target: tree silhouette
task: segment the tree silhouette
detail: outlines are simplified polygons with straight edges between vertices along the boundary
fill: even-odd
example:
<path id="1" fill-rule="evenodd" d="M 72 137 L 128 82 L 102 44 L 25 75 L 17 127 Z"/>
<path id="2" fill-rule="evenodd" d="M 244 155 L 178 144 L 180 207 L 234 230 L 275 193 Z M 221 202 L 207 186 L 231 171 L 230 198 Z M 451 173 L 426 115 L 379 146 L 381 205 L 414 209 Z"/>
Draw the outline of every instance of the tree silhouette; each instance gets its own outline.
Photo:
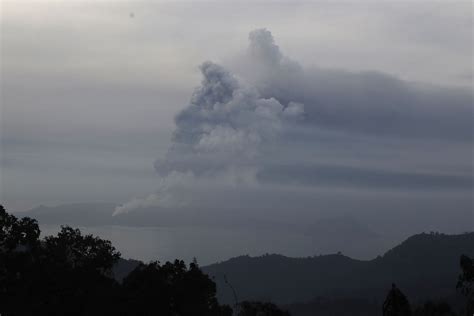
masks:
<path id="1" fill-rule="evenodd" d="M 120 257 L 120 253 L 116 251 L 110 242 L 91 235 L 82 235 L 80 231 L 66 226 L 55 236 L 47 236 L 42 243 L 40 262 L 41 276 L 39 281 L 47 286 L 48 293 L 40 300 L 48 303 L 48 305 L 55 305 L 55 310 L 61 310 L 65 308 L 73 308 L 78 315 L 94 313 L 94 310 L 106 310 L 112 305 L 113 297 L 118 285 L 112 277 L 111 269 Z"/>
<path id="2" fill-rule="evenodd" d="M 40 231 L 36 220 L 26 217 L 19 220 L 14 216 L 7 213 L 3 206 L 0 204 L 0 250 L 4 253 L 13 251 L 20 252 L 38 245 Z"/>
<path id="3" fill-rule="evenodd" d="M 120 256 L 111 243 L 89 235 L 83 236 L 79 230 L 63 226 L 57 236 L 51 236 L 39 241 L 40 230 L 36 221 L 29 218 L 18 219 L 0 206 L 0 313 L 7 315 L 17 315 L 46 314 L 50 315 L 63 314 L 66 310 L 68 315 L 86 315 L 107 309 L 112 300 L 117 284 L 115 280 L 110 277 L 112 267 Z"/>
<path id="4" fill-rule="evenodd" d="M 56 236 L 49 236 L 40 241 L 40 232 L 37 222 L 29 218 L 18 219 L 14 216 L 9 214 L 0 205 L 0 315 L 117 315 L 222 316 L 232 316 L 232 308 L 219 305 L 216 298 L 216 284 L 200 270 L 196 262 L 191 263 L 188 268 L 183 261 L 168 262 L 161 266 L 157 261 L 140 265 L 124 279 L 123 284 L 119 284 L 113 277 L 112 268 L 121 257 L 110 242 L 91 235 L 82 235 L 80 230 L 65 226 Z"/>
<path id="5" fill-rule="evenodd" d="M 67 226 L 62 226 L 60 232 L 55 236 L 49 236 L 45 238 L 43 245 L 43 250 L 46 257 L 45 260 L 52 265 L 58 264 L 63 265 L 62 268 L 74 269 L 97 272 L 104 274 L 110 273 L 113 265 L 120 258 L 120 254 L 112 245 L 110 241 L 100 239 L 91 235 L 82 235 L 79 229 L 74 229 Z"/>
<path id="6" fill-rule="evenodd" d="M 272 303 L 266 302 L 253 302 L 245 301 L 238 304 L 238 312 L 237 316 L 290 316 L 289 312 L 282 310 Z"/>
<path id="7" fill-rule="evenodd" d="M 25 303 L 17 302 L 21 305 L 15 307 L 18 297 L 31 297 L 30 293 L 34 293 L 35 287 L 33 283 L 38 261 L 40 244 L 39 239 L 40 232 L 39 227 L 36 221 L 29 218 L 25 218 L 18 220 L 15 216 L 8 214 L 4 208 L 0 204 L 0 308 L 6 311 L 12 312 L 16 309 L 21 309 L 26 308 Z"/>
<path id="8" fill-rule="evenodd" d="M 392 284 L 392 288 L 389 292 L 383 305 L 383 316 L 412 316 L 410 304 L 407 299 L 403 293 L 397 288 L 395 284 Z"/>
<path id="9" fill-rule="evenodd" d="M 216 298 L 216 287 L 214 282 L 206 275 L 202 273 L 196 263 L 191 263 L 188 268 L 183 261 L 177 260 L 172 263 L 168 262 L 161 266 L 158 262 L 152 262 L 148 264 L 142 264 L 133 271 L 124 279 L 122 287 L 122 300 L 124 304 L 122 311 L 127 310 L 127 315 L 149 315 L 148 311 L 153 311 L 153 315 L 210 315 L 232 315 L 232 310 L 228 307 L 219 305 Z"/>
<path id="10" fill-rule="evenodd" d="M 437 302 L 427 301 L 423 306 L 416 308 L 414 312 L 414 316 L 456 316 L 456 315 L 449 304 L 445 302 Z"/>
<path id="11" fill-rule="evenodd" d="M 462 271 L 458 279 L 457 287 L 460 291 L 460 292 L 466 296 L 467 300 L 466 315 L 474 315 L 474 260 L 469 257 L 463 254 L 460 259 L 460 264 Z"/>
<path id="12" fill-rule="evenodd" d="M 80 230 L 65 226 L 54 236 L 49 236 L 40 240 L 40 230 L 36 220 L 29 218 L 19 219 L 9 213 L 0 204 L 0 312 L 1 316 L 24 315 L 125 315 L 196 316 L 290 316 L 289 312 L 283 310 L 271 303 L 252 301 L 236 302 L 236 313 L 228 306 L 219 304 L 216 297 L 216 285 L 207 275 L 203 273 L 195 261 L 188 265 L 179 260 L 162 264 L 156 261 L 145 264 L 141 263 L 119 283 L 114 278 L 112 269 L 120 259 L 120 253 L 112 246 L 111 242 L 91 235 L 83 235 Z M 474 260 L 464 255 L 459 259 L 462 272 L 458 279 L 457 288 L 468 298 L 467 315 L 473 315 L 474 279 Z M 412 312 L 407 297 L 393 284 L 383 305 L 383 316 L 411 316 Z M 414 316 L 455 316 L 448 304 L 428 302 L 414 310 Z"/>

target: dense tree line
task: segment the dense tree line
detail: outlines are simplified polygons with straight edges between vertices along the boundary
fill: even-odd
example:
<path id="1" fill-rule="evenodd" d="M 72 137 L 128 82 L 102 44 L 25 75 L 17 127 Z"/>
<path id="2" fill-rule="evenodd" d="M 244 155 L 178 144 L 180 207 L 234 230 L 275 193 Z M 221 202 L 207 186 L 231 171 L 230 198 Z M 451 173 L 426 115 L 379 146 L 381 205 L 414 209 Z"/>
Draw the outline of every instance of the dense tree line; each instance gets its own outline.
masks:
<path id="1" fill-rule="evenodd" d="M 141 315 L 184 316 L 289 316 L 290 314 L 271 303 L 257 302 L 237 302 L 233 309 L 229 306 L 219 304 L 216 297 L 216 284 L 207 275 L 202 272 L 195 261 L 188 265 L 179 260 L 162 264 L 158 262 L 141 263 L 119 283 L 114 277 L 112 269 L 120 258 L 120 254 L 110 242 L 91 235 L 83 235 L 80 230 L 64 226 L 56 236 L 50 236 L 40 239 L 40 230 L 36 220 L 29 218 L 18 218 L 10 214 L 0 205 L 0 312 L 1 316 L 28 315 Z M 383 316 L 451 316 L 456 315 L 447 303 L 429 302 L 412 310 L 407 299 L 394 284 L 387 296 L 383 308 Z M 460 263 L 462 271 L 457 284 L 458 290 L 467 297 L 466 315 L 472 316 L 474 309 L 474 260 L 463 255 Z"/>
<path id="2" fill-rule="evenodd" d="M 408 300 L 402 292 L 393 283 L 392 287 L 387 296 L 383 306 L 383 316 L 455 316 L 457 315 L 450 305 L 445 302 L 441 302 L 429 301 L 420 306 L 416 307 L 413 311 Z M 463 270 L 458 283 L 458 286 L 464 294 L 472 295 L 470 291 L 472 290 L 473 282 L 472 276 L 474 264 L 473 260 L 463 255 L 461 258 L 461 266 Z M 474 311 L 472 303 L 472 297 L 467 296 L 467 304 L 465 309 L 461 313 L 461 315 L 472 316 Z M 464 267 L 463 264 L 467 264 Z M 470 279 L 465 279 L 470 277 Z"/>
<path id="3" fill-rule="evenodd" d="M 28 218 L 19 219 L 8 213 L 0 205 L 0 312 L 1 316 L 26 315 L 151 315 L 174 316 L 229 316 L 234 313 L 231 307 L 219 304 L 216 298 L 216 284 L 200 270 L 196 262 L 192 262 L 189 266 L 179 260 L 162 264 L 155 262 L 139 265 L 119 283 L 114 277 L 112 268 L 120 258 L 120 254 L 110 242 L 91 235 L 82 235 L 80 230 L 65 226 L 56 236 L 50 236 L 40 239 L 40 230 L 36 220 Z M 238 316 L 268 315 L 281 316 L 288 315 L 271 303 L 244 302 L 235 307 Z"/>

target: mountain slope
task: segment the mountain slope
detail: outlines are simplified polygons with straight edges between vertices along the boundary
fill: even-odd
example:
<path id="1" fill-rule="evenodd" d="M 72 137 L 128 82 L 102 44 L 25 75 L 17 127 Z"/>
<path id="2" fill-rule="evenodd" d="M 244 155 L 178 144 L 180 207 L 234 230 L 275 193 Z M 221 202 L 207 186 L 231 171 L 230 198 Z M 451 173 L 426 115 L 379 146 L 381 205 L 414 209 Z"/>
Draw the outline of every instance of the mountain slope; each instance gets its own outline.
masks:
<path id="1" fill-rule="evenodd" d="M 474 255 L 474 232 L 457 235 L 431 234 L 419 234 L 411 237 L 382 256 L 370 261 L 355 260 L 340 254 L 301 258 L 290 258 L 279 255 L 268 255 L 260 257 L 242 256 L 223 262 L 204 267 L 203 270 L 213 277 L 217 284 L 220 298 L 223 302 L 233 302 L 233 297 L 230 288 L 224 281 L 224 274 L 235 289 L 239 300 L 250 299 L 266 299 L 281 303 L 310 300 L 315 297 L 349 297 L 381 300 L 393 281 L 413 300 L 437 297 L 446 297 L 455 295 L 455 289 L 459 268 L 459 258 L 461 254 Z"/>

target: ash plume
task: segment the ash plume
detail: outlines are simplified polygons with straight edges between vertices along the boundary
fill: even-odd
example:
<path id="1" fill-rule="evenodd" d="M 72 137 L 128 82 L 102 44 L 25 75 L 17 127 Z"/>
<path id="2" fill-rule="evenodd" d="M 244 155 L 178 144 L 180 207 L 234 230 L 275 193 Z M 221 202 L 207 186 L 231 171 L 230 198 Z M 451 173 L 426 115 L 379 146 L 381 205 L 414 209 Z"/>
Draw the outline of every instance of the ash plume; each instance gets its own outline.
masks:
<path id="1" fill-rule="evenodd" d="M 472 142 L 472 92 L 456 89 L 436 87 L 407 82 L 392 76 L 372 71 L 357 73 L 342 70 L 303 66 L 284 55 L 276 44 L 271 33 L 264 28 L 250 32 L 248 50 L 226 66 L 207 61 L 200 66 L 202 77 L 201 85 L 195 90 L 189 103 L 175 118 L 176 127 L 167 154 L 155 162 L 155 169 L 160 177 L 161 185 L 156 192 L 143 198 L 137 198 L 117 208 L 115 214 L 128 212 L 136 208 L 153 206 L 174 207 L 213 198 L 219 191 L 230 187 L 238 194 L 250 187 L 254 190 L 288 186 L 308 188 L 324 185 L 383 188 L 400 190 L 405 188 L 428 189 L 438 187 L 451 190 L 472 188 L 472 178 L 469 174 L 438 170 L 420 170 L 416 166 L 422 163 L 433 165 L 442 161 L 411 146 L 413 142 L 429 142 L 435 151 L 439 144 L 449 142 L 463 146 Z M 378 158 L 404 152 L 409 151 L 414 163 L 402 172 L 394 160 Z M 343 155 L 346 146 L 357 146 L 362 158 L 356 162 Z M 329 153 L 334 158 L 323 161 L 321 157 Z"/>

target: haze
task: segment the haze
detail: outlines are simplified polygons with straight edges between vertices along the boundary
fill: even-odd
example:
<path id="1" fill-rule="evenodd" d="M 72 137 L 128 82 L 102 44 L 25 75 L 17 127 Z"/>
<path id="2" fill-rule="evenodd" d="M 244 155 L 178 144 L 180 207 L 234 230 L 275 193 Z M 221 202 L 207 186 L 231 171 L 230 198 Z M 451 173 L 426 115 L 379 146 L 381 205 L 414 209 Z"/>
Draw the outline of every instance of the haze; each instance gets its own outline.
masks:
<path id="1" fill-rule="evenodd" d="M 5 1 L 1 5 L 1 201 L 10 211 L 25 211 L 40 205 L 107 202 L 114 205 L 114 217 L 128 216 L 145 209 L 182 218 L 191 213 L 218 228 L 230 222 L 270 227 L 273 231 L 334 218 L 346 218 L 370 227 L 370 231 L 400 236 L 423 231 L 464 232 L 474 228 L 472 154 L 473 75 L 472 62 L 472 2 L 292 2 L 283 3 L 251 2 L 41 1 Z M 290 254 L 294 244 L 290 243 L 277 249 Z"/>

